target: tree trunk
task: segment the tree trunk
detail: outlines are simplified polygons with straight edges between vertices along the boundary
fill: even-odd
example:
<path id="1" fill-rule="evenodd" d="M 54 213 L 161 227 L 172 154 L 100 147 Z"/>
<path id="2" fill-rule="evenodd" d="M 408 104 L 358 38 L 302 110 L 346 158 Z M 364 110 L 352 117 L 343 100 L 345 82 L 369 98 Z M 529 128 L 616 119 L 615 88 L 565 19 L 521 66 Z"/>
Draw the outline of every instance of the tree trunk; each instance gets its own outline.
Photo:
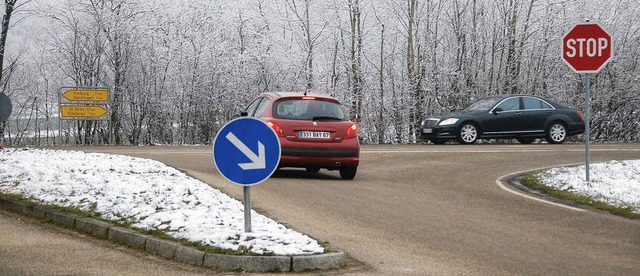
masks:
<path id="1" fill-rule="evenodd" d="M 507 25 L 507 40 L 508 42 L 506 68 L 505 84 L 504 89 L 506 93 L 511 94 L 518 94 L 518 86 L 516 82 L 518 75 L 518 65 L 516 43 L 517 20 L 518 16 L 518 0 L 511 0 L 510 3 L 511 16 Z"/>
<path id="2" fill-rule="evenodd" d="M 417 4 L 417 0 L 408 0 L 407 5 L 407 9 L 408 19 L 407 24 L 408 28 L 407 33 L 407 70 L 409 81 L 409 88 L 413 96 L 413 104 L 410 111 L 409 134 L 411 137 L 415 137 L 418 126 L 422 119 L 422 104 L 423 98 L 420 86 L 420 74 L 419 65 L 420 61 L 415 49 L 415 25 Z"/>
<path id="3" fill-rule="evenodd" d="M 3 75 L 4 69 L 4 59 L 5 47 L 9 28 L 10 24 L 10 19 L 14 10 L 15 5 L 18 0 L 5 0 L 5 13 L 2 22 L 2 29 L 0 32 L 0 87 L 2 87 L 2 91 L 0 93 L 4 94 L 7 80 L 5 80 L 5 76 Z M 0 122 L 0 145 L 4 140 L 4 134 L 6 126 L 6 122 Z"/>
<path id="4" fill-rule="evenodd" d="M 362 92 L 363 88 L 362 79 L 361 59 L 362 53 L 362 41 L 361 18 L 360 4 L 359 0 L 349 0 L 351 36 L 350 37 L 351 46 L 350 53 L 350 57 L 352 76 L 351 80 L 352 84 L 352 99 L 351 106 L 352 120 L 359 123 L 362 119 L 362 100 L 363 96 Z"/>

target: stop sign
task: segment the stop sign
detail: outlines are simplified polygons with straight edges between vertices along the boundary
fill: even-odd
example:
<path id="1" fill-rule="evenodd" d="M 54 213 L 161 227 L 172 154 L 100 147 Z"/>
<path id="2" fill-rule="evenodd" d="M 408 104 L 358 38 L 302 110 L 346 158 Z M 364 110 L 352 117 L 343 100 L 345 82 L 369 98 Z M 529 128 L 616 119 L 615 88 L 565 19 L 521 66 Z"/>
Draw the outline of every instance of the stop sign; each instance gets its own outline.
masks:
<path id="1" fill-rule="evenodd" d="M 576 73 L 597 73 L 611 60 L 612 54 L 612 43 L 610 35 L 596 23 L 582 23 L 574 26 L 563 38 L 562 43 L 562 58 Z"/>

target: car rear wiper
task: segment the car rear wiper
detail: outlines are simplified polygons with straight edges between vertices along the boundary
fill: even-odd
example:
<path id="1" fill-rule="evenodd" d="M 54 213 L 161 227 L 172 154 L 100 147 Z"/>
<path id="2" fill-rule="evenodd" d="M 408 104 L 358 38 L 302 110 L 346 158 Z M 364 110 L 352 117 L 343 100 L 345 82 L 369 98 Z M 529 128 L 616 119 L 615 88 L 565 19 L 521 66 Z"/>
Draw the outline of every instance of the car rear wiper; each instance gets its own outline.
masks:
<path id="1" fill-rule="evenodd" d="M 329 116 L 315 116 L 311 119 L 314 121 L 331 121 L 333 120 L 338 121 L 342 121 L 342 118 L 340 118 Z"/>

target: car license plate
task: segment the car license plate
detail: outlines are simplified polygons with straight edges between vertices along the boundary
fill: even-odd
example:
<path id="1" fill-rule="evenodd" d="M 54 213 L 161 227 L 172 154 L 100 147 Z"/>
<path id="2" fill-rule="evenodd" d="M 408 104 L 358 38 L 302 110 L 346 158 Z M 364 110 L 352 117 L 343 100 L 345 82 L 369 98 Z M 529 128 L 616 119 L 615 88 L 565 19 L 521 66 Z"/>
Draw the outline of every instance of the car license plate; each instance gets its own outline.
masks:
<path id="1" fill-rule="evenodd" d="M 423 128 L 423 133 L 431 133 L 434 131 L 430 128 L 425 128 L 424 130 Z"/>
<path id="2" fill-rule="evenodd" d="M 330 137 L 330 133 L 328 132 L 323 132 L 305 131 L 300 131 L 299 136 L 300 138 L 304 138 L 323 139 L 329 139 Z"/>

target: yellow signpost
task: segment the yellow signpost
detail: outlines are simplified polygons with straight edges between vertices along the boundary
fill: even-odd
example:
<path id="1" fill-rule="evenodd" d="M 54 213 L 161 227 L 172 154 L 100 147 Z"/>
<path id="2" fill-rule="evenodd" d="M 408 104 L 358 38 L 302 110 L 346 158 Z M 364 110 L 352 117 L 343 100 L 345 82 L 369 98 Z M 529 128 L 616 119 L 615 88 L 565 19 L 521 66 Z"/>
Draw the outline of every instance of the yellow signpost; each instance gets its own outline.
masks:
<path id="1" fill-rule="evenodd" d="M 61 105 L 60 108 L 61 113 L 61 117 L 66 118 L 99 118 L 105 115 L 110 111 L 102 106 L 98 105 Z"/>
<path id="2" fill-rule="evenodd" d="M 106 120 L 110 119 L 106 115 L 110 113 L 110 91 L 108 88 L 100 87 L 61 87 L 58 94 L 59 103 L 60 119 L 69 120 Z"/>
<path id="3" fill-rule="evenodd" d="M 109 89 L 70 89 L 65 92 L 61 96 L 69 101 L 76 102 L 86 102 L 105 103 L 109 102 Z"/>
<path id="4" fill-rule="evenodd" d="M 110 144 L 112 140 L 111 121 L 111 109 L 110 105 L 111 98 L 109 89 L 104 87 L 61 87 L 58 91 L 58 100 L 59 114 L 58 127 L 60 131 L 64 131 L 62 121 L 74 120 L 84 125 L 88 123 L 82 121 L 106 121 L 108 125 L 108 140 Z M 63 144 L 62 133 L 59 137 L 59 143 Z M 86 129 L 78 129 L 78 132 L 89 131 Z"/>

